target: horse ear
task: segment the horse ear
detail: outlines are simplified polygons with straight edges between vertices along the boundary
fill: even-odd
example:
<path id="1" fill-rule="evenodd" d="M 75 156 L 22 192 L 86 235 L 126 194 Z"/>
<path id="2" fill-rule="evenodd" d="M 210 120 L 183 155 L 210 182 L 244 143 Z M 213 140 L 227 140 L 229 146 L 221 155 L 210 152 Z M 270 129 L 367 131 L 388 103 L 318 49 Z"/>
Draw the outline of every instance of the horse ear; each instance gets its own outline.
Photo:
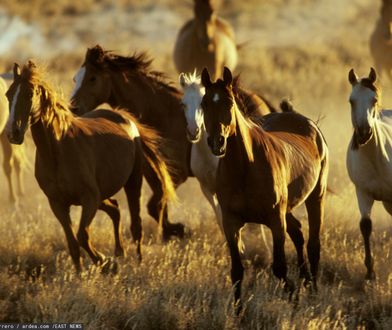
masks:
<path id="1" fill-rule="evenodd" d="M 14 63 L 13 72 L 14 80 L 15 80 L 20 77 L 20 67 L 18 63 Z"/>
<path id="2" fill-rule="evenodd" d="M 358 82 L 358 78 L 354 71 L 353 67 L 349 72 L 348 79 L 351 84 L 352 85 L 356 84 Z"/>
<path id="3" fill-rule="evenodd" d="M 86 60 L 93 63 L 98 63 L 103 61 L 103 56 L 104 58 L 105 53 L 103 49 L 100 45 L 97 45 L 92 48 L 88 48 L 86 55 Z"/>
<path id="4" fill-rule="evenodd" d="M 377 79 L 377 75 L 375 70 L 372 66 L 370 69 L 369 77 L 368 77 L 371 82 L 374 83 L 375 83 Z"/>
<path id="5" fill-rule="evenodd" d="M 181 72 L 179 76 L 179 82 L 182 88 L 185 88 L 186 86 L 186 82 L 184 73 Z"/>
<path id="6" fill-rule="evenodd" d="M 210 76 L 208 71 L 207 68 L 204 68 L 201 75 L 201 81 L 204 87 L 209 88 L 212 84 Z"/>
<path id="7" fill-rule="evenodd" d="M 29 60 L 27 64 L 28 64 L 28 68 L 31 69 L 36 69 L 37 67 L 35 63 L 31 60 Z"/>
<path id="8" fill-rule="evenodd" d="M 230 69 L 225 66 L 224 68 L 223 76 L 224 84 L 225 82 L 226 86 L 228 86 L 232 83 L 233 79 L 232 74 L 230 70 Z"/>

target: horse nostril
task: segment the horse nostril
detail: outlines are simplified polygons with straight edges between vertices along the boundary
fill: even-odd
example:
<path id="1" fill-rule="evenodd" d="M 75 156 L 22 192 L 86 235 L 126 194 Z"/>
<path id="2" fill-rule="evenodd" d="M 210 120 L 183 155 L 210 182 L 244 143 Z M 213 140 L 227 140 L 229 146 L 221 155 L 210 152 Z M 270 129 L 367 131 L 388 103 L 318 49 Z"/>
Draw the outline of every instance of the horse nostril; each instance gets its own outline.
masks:
<path id="1" fill-rule="evenodd" d="M 195 131 L 196 133 L 197 136 L 200 132 L 200 129 L 197 127 Z"/>
<path id="2" fill-rule="evenodd" d="M 219 138 L 219 144 L 222 146 L 224 143 L 224 138 L 225 137 L 221 136 Z"/>

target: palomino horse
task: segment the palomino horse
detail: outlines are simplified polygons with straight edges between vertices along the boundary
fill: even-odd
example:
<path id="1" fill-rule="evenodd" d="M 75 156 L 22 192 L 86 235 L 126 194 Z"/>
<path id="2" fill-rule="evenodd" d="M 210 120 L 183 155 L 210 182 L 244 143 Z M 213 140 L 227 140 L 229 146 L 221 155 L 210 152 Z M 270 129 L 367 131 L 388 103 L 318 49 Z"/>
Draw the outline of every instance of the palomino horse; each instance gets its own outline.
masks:
<path id="1" fill-rule="evenodd" d="M 232 70 L 236 68 L 238 53 L 233 30 L 229 23 L 215 14 L 210 0 L 194 0 L 194 18 L 186 23 L 181 29 L 177 37 L 174 52 L 174 62 L 178 72 L 192 72 L 195 68 L 199 74 L 205 66 L 216 78 L 221 76 L 222 70 L 225 65 Z"/>
<path id="2" fill-rule="evenodd" d="M 166 159 L 170 160 L 170 164 L 173 169 L 172 178 L 176 187 L 185 181 L 190 174 L 189 161 L 191 145 L 186 138 L 186 121 L 182 110 L 181 93 L 164 81 L 162 75 L 150 69 L 151 60 L 147 59 L 145 53 L 128 57 L 119 56 L 105 51 L 99 46 L 87 50 L 85 61 L 75 77 L 75 87 L 72 94 L 71 102 L 75 108 L 74 112 L 82 114 L 92 110 L 102 103 L 108 103 L 112 108 L 121 107 L 134 114 L 144 124 L 148 125 L 157 130 L 166 141 L 159 146 Z M 159 180 L 149 166 L 144 166 L 144 174 L 148 183 L 153 191 L 153 195 L 148 204 L 149 213 L 157 222 L 163 208 L 164 216 L 162 220 L 163 236 L 168 239 L 171 235 L 184 236 L 184 226 L 179 223 L 170 223 L 167 218 L 167 205 L 162 199 L 162 190 Z"/>
<path id="3" fill-rule="evenodd" d="M 380 16 L 376 23 L 375 28 L 371 36 L 370 41 L 370 51 L 374 61 L 377 70 L 380 76 L 385 72 L 391 83 L 392 81 L 392 0 L 382 0 L 382 6 L 380 12 Z"/>
<path id="4" fill-rule="evenodd" d="M 218 160 L 211 152 L 208 147 L 204 124 L 203 111 L 201 108 L 201 102 L 206 90 L 201 84 L 200 78 L 195 70 L 193 73 L 181 73 L 179 77 L 179 81 L 184 93 L 182 100 L 184 107 L 185 116 L 187 121 L 187 137 L 189 141 L 193 143 L 191 154 L 191 170 L 199 182 L 202 192 L 214 210 L 217 222 L 220 228 L 223 232 L 221 211 L 216 194 L 216 173 L 218 165 Z M 247 116 L 253 117 L 256 120 L 267 114 L 277 111 L 267 101 L 253 93 L 245 90 L 239 87 L 239 80 L 238 77 L 232 85 L 246 105 Z M 261 233 L 263 248 L 269 256 L 269 249 L 263 228 L 261 225 Z"/>
<path id="5" fill-rule="evenodd" d="M 124 255 L 120 233 L 120 217 L 118 205 L 109 198 L 122 188 L 125 190 L 131 215 L 131 233 L 137 245 L 137 254 L 141 259 L 141 247 L 142 233 L 140 213 L 140 197 L 143 173 L 142 168 L 145 160 L 149 162 L 161 180 L 165 198 L 174 197 L 174 189 L 165 164 L 162 160 L 157 149 L 160 140 L 154 131 L 139 124 L 132 115 L 124 111 L 98 110 L 80 117 L 75 117 L 66 105 L 46 83 L 33 63 L 29 62 L 20 73 L 16 63 L 14 69 L 14 80 L 7 93 L 10 106 L 10 115 L 6 129 L 10 142 L 18 144 L 23 143 L 25 132 L 30 121 L 32 137 L 37 148 L 35 168 L 35 176 L 41 188 L 48 198 L 51 209 L 60 222 L 65 232 L 72 258 L 77 270 L 81 271 L 80 246 L 86 250 L 95 264 L 102 263 L 105 258 L 93 246 L 89 238 L 89 227 L 98 209 L 105 211 L 112 219 L 115 228 L 116 248 L 116 255 Z M 82 211 L 79 230 L 76 237 L 73 231 L 69 212 L 71 205 L 82 205 Z"/>
<path id="6" fill-rule="evenodd" d="M 19 195 L 23 195 L 24 191 L 23 182 L 23 170 L 27 165 L 28 161 L 25 152 L 25 145 L 19 146 L 10 144 L 4 131 L 4 128 L 7 121 L 9 115 L 8 106 L 8 102 L 5 94 L 7 90 L 7 86 L 4 80 L 0 77 L 0 142 L 2 146 L 3 152 L 3 169 L 5 174 L 7 178 L 9 189 L 9 198 L 10 202 L 14 204 L 17 200 L 12 181 L 12 173 L 15 168 L 18 187 L 18 191 Z"/>
<path id="7" fill-rule="evenodd" d="M 375 276 L 373 268 L 373 260 L 370 245 L 370 237 L 372 230 L 371 212 L 375 200 L 383 202 L 384 207 L 388 213 L 392 215 L 392 167 L 391 163 L 392 151 L 392 110 L 381 109 L 380 104 L 381 92 L 375 84 L 377 79 L 375 70 L 371 68 L 369 76 L 359 80 L 352 68 L 349 73 L 348 78 L 352 86 L 352 91 L 349 99 L 351 106 L 351 117 L 354 133 L 347 152 L 347 167 L 350 178 L 355 185 L 358 204 L 361 216 L 360 227 L 363 236 L 365 249 L 365 264 L 367 268 L 366 279 L 373 279 Z"/>
<path id="8" fill-rule="evenodd" d="M 314 122 L 295 112 L 275 113 L 265 116 L 261 127 L 243 116 L 240 110 L 245 106 L 232 88 L 232 76 L 230 70 L 225 67 L 223 78 L 212 84 L 207 70 L 203 70 L 202 83 L 205 87 L 205 93 L 202 102 L 208 144 L 213 154 L 219 158 L 216 183 L 218 200 L 222 210 L 223 227 L 230 251 L 232 264 L 231 273 L 237 312 L 241 311 L 241 285 L 244 271 L 239 252 L 240 231 L 246 222 L 254 222 L 267 225 L 272 230 L 273 244 L 273 273 L 291 287 L 293 286 L 287 277 L 287 270 L 284 247 L 286 229 L 294 242 L 297 250 L 301 277 L 308 273 L 303 251 L 304 239 L 299 224 L 292 220 L 291 211 L 304 201 L 308 212 L 309 228 L 309 239 L 307 250 L 311 268 L 313 287 L 317 289 L 316 280 L 320 255 L 320 241 L 319 236 L 324 210 L 324 201 L 327 183 L 328 161 L 328 151 L 324 138 Z"/>

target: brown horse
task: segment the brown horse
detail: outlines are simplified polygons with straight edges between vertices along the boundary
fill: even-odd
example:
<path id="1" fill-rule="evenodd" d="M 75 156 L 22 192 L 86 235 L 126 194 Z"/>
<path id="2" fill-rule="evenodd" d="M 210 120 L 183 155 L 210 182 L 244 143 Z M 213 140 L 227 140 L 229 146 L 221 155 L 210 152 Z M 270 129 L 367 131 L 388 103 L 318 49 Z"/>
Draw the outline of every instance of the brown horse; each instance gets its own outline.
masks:
<path id="1" fill-rule="evenodd" d="M 120 215 L 118 205 L 109 198 L 124 187 L 131 215 L 131 232 L 136 243 L 138 255 L 141 259 L 141 247 L 142 233 L 140 213 L 140 196 L 143 175 L 142 171 L 144 160 L 148 161 L 161 180 L 165 198 L 174 197 L 174 189 L 165 164 L 160 157 L 157 146 L 160 141 L 155 132 L 139 124 L 132 115 L 124 111 L 98 110 L 81 117 L 75 117 L 65 104 L 45 82 L 34 64 L 30 61 L 20 73 L 16 63 L 14 69 L 14 80 L 7 93 L 10 106 L 10 115 L 6 129 L 10 142 L 17 144 L 23 143 L 25 133 L 30 122 L 32 137 L 37 148 L 35 167 L 35 176 L 41 188 L 48 198 L 51 209 L 62 225 L 66 235 L 71 255 L 77 270 L 81 271 L 80 246 L 86 250 L 95 264 L 104 262 L 104 256 L 95 249 L 89 239 L 89 227 L 98 209 L 105 211 L 111 218 L 115 227 L 116 255 L 124 255 L 119 229 L 120 225 Z M 73 231 L 69 212 L 71 205 L 82 205 L 82 211 L 79 230 L 76 237 Z"/>
<path id="2" fill-rule="evenodd" d="M 199 74 L 204 67 L 208 68 L 215 78 L 220 77 L 223 67 L 226 66 L 234 70 L 237 64 L 237 48 L 233 30 L 229 23 L 215 14 L 214 9 L 210 0 L 194 0 L 194 18 L 186 23 L 181 29 L 177 37 L 173 56 L 175 65 L 178 72 L 193 72 L 195 68 Z"/>
<path id="3" fill-rule="evenodd" d="M 379 19 L 377 21 L 373 32 L 370 39 L 370 51 L 373 58 L 376 69 L 381 77 L 384 72 L 392 83 L 392 0 L 382 0 L 382 6 L 381 6 Z"/>
<path id="4" fill-rule="evenodd" d="M 213 154 L 220 158 L 217 173 L 217 195 L 222 211 L 223 227 L 230 251 L 232 263 L 231 277 L 234 288 L 235 301 L 238 305 L 237 313 L 241 310 L 241 285 L 244 269 L 242 265 L 238 245 L 241 229 L 246 222 L 252 221 L 266 225 L 271 229 L 273 238 L 273 273 L 291 287 L 287 274 L 284 246 L 286 229 L 296 245 L 300 270 L 300 276 L 306 266 L 303 254 L 303 237 L 300 226 L 295 226 L 291 219 L 291 211 L 304 201 L 308 212 L 309 226 L 309 241 L 307 247 L 312 276 L 313 286 L 317 289 L 316 282 L 320 253 L 320 229 L 323 217 L 324 199 L 327 182 L 328 151 L 324 138 L 315 124 L 305 117 L 294 112 L 275 113 L 265 116 L 262 128 L 243 116 L 240 108 L 244 106 L 232 89 L 232 76 L 230 70 L 225 67 L 223 79 L 212 84 L 207 70 L 203 70 L 202 82 L 206 89 L 202 102 L 204 113 L 204 120 L 210 148 Z"/>
<path id="5" fill-rule="evenodd" d="M 170 164 L 173 169 L 172 179 L 176 187 L 185 181 L 191 174 L 189 163 L 191 145 L 186 138 L 186 121 L 182 110 L 181 93 L 176 89 L 165 82 L 161 74 L 150 70 L 151 60 L 147 59 L 145 54 L 140 54 L 129 57 L 118 56 L 104 50 L 99 46 L 87 50 L 85 61 L 75 77 L 75 87 L 71 98 L 71 102 L 75 108 L 74 112 L 82 114 L 92 110 L 102 103 L 108 103 L 112 108 L 121 107 L 132 113 L 139 119 L 141 123 L 146 124 L 156 129 L 166 142 L 159 146 L 166 159 L 170 159 Z M 149 214 L 158 222 L 162 208 L 165 214 L 162 222 L 164 238 L 168 238 L 172 235 L 183 236 L 185 227 L 180 223 L 174 224 L 169 222 L 167 218 L 167 205 L 162 199 L 162 190 L 159 180 L 149 166 L 144 166 L 144 174 L 148 183 L 153 191 L 153 195 L 148 204 Z"/>
<path id="6" fill-rule="evenodd" d="M 4 131 L 4 128 L 9 115 L 8 106 L 8 102 L 5 94 L 7 90 L 7 86 L 4 80 L 0 77 L 0 141 L 3 151 L 3 169 L 8 181 L 9 191 L 9 199 L 12 204 L 17 203 L 17 197 L 13 185 L 12 175 L 15 169 L 19 195 L 24 195 L 23 178 L 23 170 L 27 167 L 28 163 L 25 151 L 25 145 L 19 146 L 10 144 Z"/>

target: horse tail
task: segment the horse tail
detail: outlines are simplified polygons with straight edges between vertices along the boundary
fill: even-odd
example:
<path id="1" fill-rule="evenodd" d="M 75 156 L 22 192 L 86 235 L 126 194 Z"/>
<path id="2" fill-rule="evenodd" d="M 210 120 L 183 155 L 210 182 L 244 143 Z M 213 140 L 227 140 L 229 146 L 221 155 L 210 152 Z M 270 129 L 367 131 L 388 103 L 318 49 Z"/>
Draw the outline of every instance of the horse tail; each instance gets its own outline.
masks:
<path id="1" fill-rule="evenodd" d="M 172 200 L 173 201 L 177 201 L 177 198 L 174 185 L 170 174 L 172 172 L 169 166 L 168 167 L 168 162 L 162 154 L 159 148 L 164 142 L 160 135 L 153 129 L 147 126 L 141 124 L 134 120 L 133 122 L 135 123 L 140 135 L 140 138 L 143 154 L 148 163 L 156 174 L 162 184 L 163 196 L 166 201 Z"/>
<path id="2" fill-rule="evenodd" d="M 280 108 L 282 112 L 295 112 L 294 107 L 291 102 L 286 99 L 283 99 L 280 104 Z"/>

